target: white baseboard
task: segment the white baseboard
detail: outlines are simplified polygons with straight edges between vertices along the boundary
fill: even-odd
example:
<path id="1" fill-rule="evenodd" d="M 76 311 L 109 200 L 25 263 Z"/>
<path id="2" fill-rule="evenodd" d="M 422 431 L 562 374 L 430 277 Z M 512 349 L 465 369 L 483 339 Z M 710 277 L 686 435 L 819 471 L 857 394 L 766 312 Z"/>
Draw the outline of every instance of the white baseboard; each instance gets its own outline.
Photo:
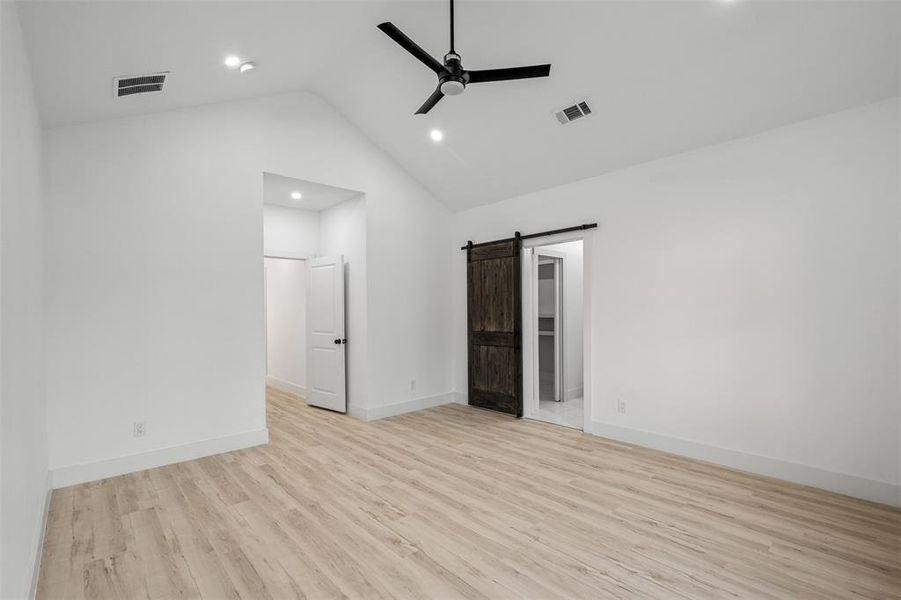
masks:
<path id="1" fill-rule="evenodd" d="M 452 392 L 406 401 L 389 405 L 367 409 L 364 416 L 353 415 L 366 420 L 376 420 L 411 412 L 425 409 L 455 402 L 455 394 Z"/>
<path id="2" fill-rule="evenodd" d="M 468 392 L 462 392 L 456 391 L 452 392 L 453 398 L 453 402 L 459 404 L 468 405 Z"/>
<path id="3" fill-rule="evenodd" d="M 31 581 L 28 596 L 29 600 L 34 600 L 36 596 L 42 558 L 43 543 L 46 536 L 46 531 L 49 517 L 50 503 L 52 492 L 52 474 L 48 469 L 45 482 L 45 491 L 42 509 L 42 517 L 40 525 L 36 532 L 32 547 L 31 555 L 33 558 L 31 576 Z"/>
<path id="4" fill-rule="evenodd" d="M 578 387 L 576 388 L 572 388 L 565 391 L 565 400 L 570 400 L 583 397 L 583 387 Z"/>
<path id="5" fill-rule="evenodd" d="M 52 470 L 52 484 L 54 489 L 177 463 L 231 451 L 267 444 L 269 439 L 268 429 L 263 429 L 210 439 L 97 462 L 59 467 Z"/>
<path id="6" fill-rule="evenodd" d="M 744 471 L 826 490 L 888 505 L 901 506 L 901 486 L 894 484 L 826 470 L 810 466 L 718 447 L 646 431 L 593 421 L 590 433 L 605 438 L 667 452 Z"/>
<path id="7" fill-rule="evenodd" d="M 306 396 L 306 390 L 305 388 L 289 382 L 267 375 L 266 378 L 266 384 L 275 388 L 302 396 Z"/>
<path id="8" fill-rule="evenodd" d="M 367 412 L 365 408 L 361 408 L 348 402 L 346 414 L 360 420 L 367 420 Z"/>

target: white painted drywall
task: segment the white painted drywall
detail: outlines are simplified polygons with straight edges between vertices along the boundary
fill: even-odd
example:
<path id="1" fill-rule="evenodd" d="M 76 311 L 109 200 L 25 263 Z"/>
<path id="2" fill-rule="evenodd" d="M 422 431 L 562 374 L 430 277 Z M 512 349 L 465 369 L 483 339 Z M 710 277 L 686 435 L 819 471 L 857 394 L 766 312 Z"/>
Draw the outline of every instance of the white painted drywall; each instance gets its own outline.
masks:
<path id="1" fill-rule="evenodd" d="M 451 297 L 450 214 L 444 206 L 423 193 L 411 180 L 394 179 L 391 192 L 375 199 L 367 192 L 367 248 L 369 349 L 372 391 L 368 405 L 373 414 L 390 414 L 400 403 L 412 407 L 430 405 L 448 396 L 452 388 L 452 348 L 448 343 L 451 333 Z"/>
<path id="2" fill-rule="evenodd" d="M 878 496 L 885 502 L 899 483 L 899 428 L 901 421 L 899 362 L 899 103 L 897 99 L 807 121 L 754 136 L 455 214 L 453 242 L 478 241 L 597 221 L 590 272 L 586 284 L 591 286 L 591 412 L 597 424 L 677 439 L 760 459 L 809 467 L 792 472 L 825 473 L 835 482 L 853 482 L 849 491 Z M 465 391 L 465 256 L 453 250 L 456 390 Z M 618 399 L 627 401 L 626 415 L 615 412 Z"/>
<path id="3" fill-rule="evenodd" d="M 264 260 L 266 287 L 267 347 L 267 381 L 302 394 L 306 384 L 306 262 L 301 260 L 270 258 Z"/>
<path id="4" fill-rule="evenodd" d="M 366 246 L 365 257 L 351 265 L 349 376 L 351 403 L 363 408 L 408 398 L 409 370 L 417 371 L 424 395 L 450 391 L 449 302 L 448 211 L 335 111 L 314 95 L 299 93 L 47 130 L 44 137 L 48 236 L 48 400 L 51 467 L 93 462 L 265 428 L 264 395 L 264 350 L 261 174 L 265 171 L 365 192 L 365 233 L 348 241 Z M 147 436 L 132 438 L 132 422 L 147 421 Z"/>
<path id="5" fill-rule="evenodd" d="M 15 2 L 1 2 L 0 7 L 0 598 L 24 598 L 30 594 L 41 541 L 40 537 L 48 490 L 47 434 L 43 358 L 43 213 L 41 193 L 40 124 L 33 95 L 30 68 L 23 41 Z"/>
<path id="6" fill-rule="evenodd" d="M 273 256 L 303 258 L 315 256 L 319 246 L 319 225 L 320 213 L 316 211 L 304 210 L 266 204 L 263 208 L 264 246 L 264 253 L 268 256 Z"/>
<path id="7" fill-rule="evenodd" d="M 583 379 L 583 320 L 582 316 L 583 300 L 583 253 L 581 240 L 543 246 L 535 250 L 547 249 L 564 254 L 564 351 L 565 391 L 567 399 L 582 397 Z"/>

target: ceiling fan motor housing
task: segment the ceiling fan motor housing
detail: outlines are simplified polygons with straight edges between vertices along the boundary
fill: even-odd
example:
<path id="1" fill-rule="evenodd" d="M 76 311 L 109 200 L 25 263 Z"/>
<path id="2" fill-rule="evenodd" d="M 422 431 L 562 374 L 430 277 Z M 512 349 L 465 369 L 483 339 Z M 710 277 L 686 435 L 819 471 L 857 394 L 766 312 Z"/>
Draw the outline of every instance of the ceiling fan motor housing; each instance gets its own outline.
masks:
<path id="1" fill-rule="evenodd" d="M 461 61 L 461 57 L 455 53 L 448 53 L 444 58 L 444 63 L 445 73 L 439 77 L 440 83 L 440 89 L 443 94 L 451 96 L 460 94 L 464 91 L 466 83 L 466 74 L 462 67 Z"/>

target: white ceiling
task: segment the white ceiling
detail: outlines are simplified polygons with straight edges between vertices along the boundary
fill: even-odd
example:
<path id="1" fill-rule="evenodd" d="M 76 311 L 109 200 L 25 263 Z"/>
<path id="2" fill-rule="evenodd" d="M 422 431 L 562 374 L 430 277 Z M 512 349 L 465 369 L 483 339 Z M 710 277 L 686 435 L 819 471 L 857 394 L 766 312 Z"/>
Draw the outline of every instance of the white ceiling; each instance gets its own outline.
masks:
<path id="1" fill-rule="evenodd" d="M 297 209 L 320 211 L 360 195 L 361 192 L 318 183 L 270 173 L 263 173 L 264 185 L 264 204 L 277 205 Z M 303 195 L 300 200 L 291 199 L 291 193 L 298 190 Z"/>
<path id="2" fill-rule="evenodd" d="M 447 48 L 447 4 L 443 2 L 367 2 L 28 2 L 20 10 L 33 69 L 39 107 L 46 127 L 302 89 L 318 93 L 337 108 L 452 209 L 457 210 L 568 182 L 899 94 L 899 42 L 901 5 L 890 2 L 755 2 L 751 0 L 676 2 L 539 2 L 463 0 L 457 3 L 457 49 L 469 69 L 552 62 L 549 79 L 471 85 L 462 96 L 444 99 L 427 117 L 412 114 L 436 86 L 433 75 L 374 27 L 389 19 L 439 59 Z M 111 77 L 171 69 L 169 88 L 163 95 L 113 100 Z M 552 110 L 581 97 L 589 97 L 595 116 L 560 127 Z M 231 52 L 258 61 L 259 69 L 244 75 L 223 68 L 222 59 Z M 445 142 L 435 145 L 427 135 L 434 126 L 445 131 Z"/>

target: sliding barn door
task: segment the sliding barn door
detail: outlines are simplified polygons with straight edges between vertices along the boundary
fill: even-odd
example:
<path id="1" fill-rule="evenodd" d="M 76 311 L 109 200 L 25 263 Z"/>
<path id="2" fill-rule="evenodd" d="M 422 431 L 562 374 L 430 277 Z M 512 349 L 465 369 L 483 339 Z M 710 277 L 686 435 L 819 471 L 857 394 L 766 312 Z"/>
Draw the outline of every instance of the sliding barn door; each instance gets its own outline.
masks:
<path id="1" fill-rule="evenodd" d="M 520 267 L 521 241 L 518 237 L 513 240 L 468 247 L 468 401 L 470 405 L 502 412 L 521 417 L 523 409 L 522 396 L 521 272 Z"/>

